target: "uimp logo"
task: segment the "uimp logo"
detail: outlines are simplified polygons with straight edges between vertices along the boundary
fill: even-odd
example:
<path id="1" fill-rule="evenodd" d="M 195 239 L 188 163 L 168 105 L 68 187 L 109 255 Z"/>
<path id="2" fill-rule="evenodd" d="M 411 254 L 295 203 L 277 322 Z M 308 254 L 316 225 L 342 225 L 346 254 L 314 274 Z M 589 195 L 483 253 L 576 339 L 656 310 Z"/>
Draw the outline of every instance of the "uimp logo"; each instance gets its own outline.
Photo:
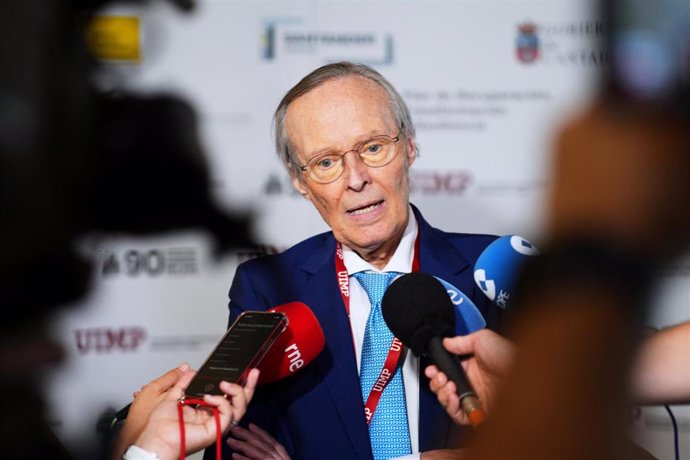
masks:
<path id="1" fill-rule="evenodd" d="M 482 269 L 479 269 L 474 272 L 474 277 L 475 281 L 480 288 L 490 300 L 494 300 L 496 296 L 496 287 L 494 281 L 486 278 L 486 271 Z"/>
<path id="2" fill-rule="evenodd" d="M 349 279 L 347 271 L 339 271 L 337 274 L 339 288 L 343 296 L 349 297 Z"/>
<path id="3" fill-rule="evenodd" d="M 141 327 L 133 326 L 131 327 L 112 328 L 106 327 L 78 329 L 73 330 L 76 347 L 80 354 L 97 353 L 104 353 L 116 351 L 127 352 L 135 352 L 146 338 L 146 331 Z"/>
<path id="4" fill-rule="evenodd" d="M 524 63 L 531 63 L 537 60 L 540 54 L 540 42 L 537 33 L 537 26 L 534 24 L 529 22 L 518 25 L 518 35 L 516 39 L 516 51 L 518 60 Z"/>

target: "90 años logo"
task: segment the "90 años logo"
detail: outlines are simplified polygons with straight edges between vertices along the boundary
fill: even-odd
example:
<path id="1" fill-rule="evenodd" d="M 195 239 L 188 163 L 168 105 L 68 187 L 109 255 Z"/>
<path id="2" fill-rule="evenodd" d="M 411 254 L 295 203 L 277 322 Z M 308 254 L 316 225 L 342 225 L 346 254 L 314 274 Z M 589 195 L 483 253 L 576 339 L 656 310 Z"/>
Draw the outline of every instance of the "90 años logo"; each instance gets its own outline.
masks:
<path id="1" fill-rule="evenodd" d="M 101 264 L 101 274 L 105 276 L 123 274 L 133 277 L 142 275 L 157 276 L 164 274 L 181 276 L 182 275 L 192 275 L 198 273 L 199 269 L 198 253 L 195 247 L 171 247 L 166 249 L 159 248 L 149 249 L 109 250 L 103 256 Z"/>

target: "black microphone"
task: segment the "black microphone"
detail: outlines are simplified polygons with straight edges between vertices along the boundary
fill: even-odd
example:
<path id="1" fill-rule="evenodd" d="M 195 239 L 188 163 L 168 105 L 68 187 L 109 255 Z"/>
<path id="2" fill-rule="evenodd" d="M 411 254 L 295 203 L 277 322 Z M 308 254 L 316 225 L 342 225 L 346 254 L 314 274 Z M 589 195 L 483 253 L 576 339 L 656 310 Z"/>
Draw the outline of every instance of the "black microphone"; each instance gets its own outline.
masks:
<path id="1" fill-rule="evenodd" d="M 455 314 L 454 307 L 443 285 L 431 275 L 417 272 L 403 275 L 396 279 L 387 289 L 382 300 L 382 313 L 386 323 L 395 336 L 411 349 L 415 356 L 430 356 L 433 362 L 455 384 L 463 412 L 467 415 L 472 425 L 476 426 L 483 422 L 486 417 L 479 400 L 457 358 L 443 347 L 442 338 L 454 336 Z"/>

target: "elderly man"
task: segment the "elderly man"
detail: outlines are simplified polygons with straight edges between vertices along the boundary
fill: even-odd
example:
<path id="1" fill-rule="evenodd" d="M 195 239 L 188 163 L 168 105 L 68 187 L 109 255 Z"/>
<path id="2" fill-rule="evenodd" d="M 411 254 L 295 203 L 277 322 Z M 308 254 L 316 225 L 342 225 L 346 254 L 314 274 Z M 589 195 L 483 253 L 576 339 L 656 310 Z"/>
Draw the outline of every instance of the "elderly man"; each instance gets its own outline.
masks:
<path id="1" fill-rule="evenodd" d="M 366 66 L 343 62 L 327 65 L 313 71 L 287 93 L 275 112 L 276 147 L 282 162 L 286 165 L 295 188 L 314 205 L 332 231 L 314 236 L 279 254 L 248 261 L 238 267 L 230 292 L 230 321 L 244 310 L 266 309 L 290 301 L 301 301 L 311 306 L 326 336 L 326 348 L 309 366 L 286 380 L 260 388 L 244 420 L 254 423 L 249 429 L 234 427 L 228 445 L 248 457 L 312 459 L 376 459 L 400 457 L 421 452 L 423 458 L 440 458 L 444 452 L 426 452 L 462 445 L 461 428 L 454 425 L 420 376 L 426 364 L 404 350 L 396 355 L 393 337 L 380 316 L 380 294 L 398 274 L 420 271 L 435 275 L 458 287 L 475 302 L 490 327 L 496 328 L 500 314 L 473 285 L 472 268 L 476 258 L 495 237 L 484 235 L 450 234 L 431 227 L 409 202 L 408 170 L 417 157 L 415 132 L 407 106 L 397 92 L 378 72 Z M 372 386 L 383 369 L 390 369 L 392 376 L 378 403 L 372 395 Z"/>

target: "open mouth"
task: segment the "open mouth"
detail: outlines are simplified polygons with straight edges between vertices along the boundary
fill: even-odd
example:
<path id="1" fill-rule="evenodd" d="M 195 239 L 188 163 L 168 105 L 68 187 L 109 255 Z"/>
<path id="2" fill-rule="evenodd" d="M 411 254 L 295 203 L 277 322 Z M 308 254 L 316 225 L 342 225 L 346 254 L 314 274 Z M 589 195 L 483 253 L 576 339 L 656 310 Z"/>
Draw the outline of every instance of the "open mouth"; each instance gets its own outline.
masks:
<path id="1" fill-rule="evenodd" d="M 372 211 L 383 204 L 384 200 L 381 200 L 362 207 L 346 211 L 350 215 L 359 215 L 368 213 Z"/>

